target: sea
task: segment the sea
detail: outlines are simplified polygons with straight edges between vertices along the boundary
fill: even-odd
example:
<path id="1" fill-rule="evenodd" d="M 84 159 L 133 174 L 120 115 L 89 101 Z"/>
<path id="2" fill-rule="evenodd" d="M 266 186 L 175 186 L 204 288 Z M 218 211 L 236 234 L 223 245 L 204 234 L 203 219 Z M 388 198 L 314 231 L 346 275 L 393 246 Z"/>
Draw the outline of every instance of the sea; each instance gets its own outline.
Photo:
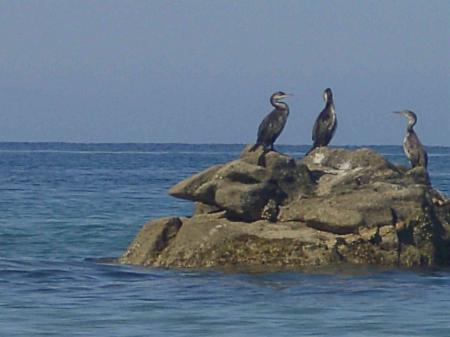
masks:
<path id="1" fill-rule="evenodd" d="M 194 336 L 290 336 L 450 336 L 450 269 L 414 270 L 346 267 L 305 272 L 235 272 L 219 270 L 197 270 L 146 268 L 115 264 L 110 261 L 122 254 L 144 223 L 152 219 L 169 215 L 191 215 L 193 203 L 169 197 L 167 191 L 176 182 L 210 166 L 237 158 L 244 145 L 133 144 L 7 143 L 0 143 L 0 336 L 122 336 Z M 450 147 L 428 147 L 432 183 L 442 192 L 450 195 Z M 371 146 L 392 162 L 407 164 L 400 146 Z M 277 150 L 302 158 L 308 146 L 278 146 Z"/>

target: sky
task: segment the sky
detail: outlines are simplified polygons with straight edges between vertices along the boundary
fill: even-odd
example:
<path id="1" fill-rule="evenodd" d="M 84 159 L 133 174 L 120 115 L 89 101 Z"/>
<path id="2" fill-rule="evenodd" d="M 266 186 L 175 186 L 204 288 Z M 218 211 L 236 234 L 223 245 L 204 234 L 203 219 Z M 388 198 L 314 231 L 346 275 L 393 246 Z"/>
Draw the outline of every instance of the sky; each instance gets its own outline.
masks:
<path id="1" fill-rule="evenodd" d="M 291 112 L 286 127 L 277 142 L 281 144 L 310 144 L 313 122 L 323 107 L 322 92 L 327 86 L 333 89 L 339 127 L 332 144 L 341 145 L 401 144 L 407 122 L 391 111 L 409 108 L 417 113 L 419 120 L 416 129 L 424 145 L 450 145 L 450 1 L 444 0 L 326 0 L 193 0 L 189 1 L 161 0 L 142 1 L 108 0 L 71 1 L 59 0 L 0 0 L 0 141 L 18 141 L 204 143 L 251 143 L 255 141 L 258 124 L 271 109 L 268 96 L 279 90 L 295 94 L 287 101 Z"/>

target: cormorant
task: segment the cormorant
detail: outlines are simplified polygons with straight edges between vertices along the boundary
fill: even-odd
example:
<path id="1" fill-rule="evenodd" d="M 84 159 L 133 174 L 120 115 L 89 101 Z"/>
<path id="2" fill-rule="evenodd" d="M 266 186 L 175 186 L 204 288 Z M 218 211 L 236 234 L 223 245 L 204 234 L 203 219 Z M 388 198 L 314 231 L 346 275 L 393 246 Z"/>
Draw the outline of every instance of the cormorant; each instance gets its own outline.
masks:
<path id="1" fill-rule="evenodd" d="M 312 148 L 308 152 L 308 153 L 318 147 L 327 146 L 331 140 L 336 130 L 337 126 L 337 121 L 335 109 L 332 92 L 330 88 L 325 89 L 323 94 L 323 98 L 325 102 L 325 106 L 317 118 L 314 125 L 312 135 L 313 144 Z"/>
<path id="2" fill-rule="evenodd" d="M 424 167 L 426 170 L 428 163 L 428 155 L 413 128 L 417 121 L 417 117 L 415 113 L 408 110 L 398 111 L 394 112 L 405 116 L 408 120 L 407 131 L 405 137 L 403 141 L 403 147 L 405 154 L 409 160 L 413 168 L 416 167 Z"/>
<path id="3" fill-rule="evenodd" d="M 281 133 L 287 121 L 289 113 L 289 109 L 288 105 L 284 102 L 281 101 L 290 95 L 280 91 L 272 94 L 270 98 L 270 103 L 275 109 L 265 117 L 259 126 L 257 135 L 257 139 L 256 143 L 251 150 L 257 149 L 257 146 L 262 145 L 267 149 L 273 150 L 273 144 Z"/>

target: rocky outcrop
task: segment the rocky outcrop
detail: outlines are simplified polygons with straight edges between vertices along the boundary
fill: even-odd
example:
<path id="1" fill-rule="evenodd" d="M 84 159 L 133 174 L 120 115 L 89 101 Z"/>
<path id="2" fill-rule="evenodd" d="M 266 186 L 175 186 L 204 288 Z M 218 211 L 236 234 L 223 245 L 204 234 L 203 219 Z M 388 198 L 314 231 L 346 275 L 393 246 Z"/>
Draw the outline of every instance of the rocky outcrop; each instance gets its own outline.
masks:
<path id="1" fill-rule="evenodd" d="M 198 202 L 215 207 L 219 210 L 225 210 L 227 218 L 249 222 L 265 218 L 275 220 L 278 212 L 278 205 L 285 204 L 287 200 L 292 200 L 310 191 L 313 187 L 313 183 L 306 165 L 300 163 L 296 163 L 294 159 L 285 155 L 273 151 L 266 153 L 262 152 L 262 146 L 255 151 L 250 151 L 251 146 L 247 146 L 241 155 L 241 159 L 233 161 L 223 165 L 214 166 L 179 183 L 171 188 L 169 192 L 172 196 Z"/>
<path id="2" fill-rule="evenodd" d="M 175 217 L 160 219 L 146 224 L 119 261 L 123 263 L 151 266 L 180 267 L 197 267 L 298 268 L 346 263 L 392 266 L 433 266 L 450 264 L 450 202 L 430 186 L 428 175 L 423 169 L 418 168 L 410 170 L 390 163 L 372 149 L 360 149 L 353 151 L 342 149 L 318 148 L 300 161 L 275 151 L 266 152 L 261 146 L 253 151 L 247 146 L 237 160 L 221 165 L 214 166 L 175 185 L 169 193 L 173 196 L 197 202 L 193 217 Z"/>

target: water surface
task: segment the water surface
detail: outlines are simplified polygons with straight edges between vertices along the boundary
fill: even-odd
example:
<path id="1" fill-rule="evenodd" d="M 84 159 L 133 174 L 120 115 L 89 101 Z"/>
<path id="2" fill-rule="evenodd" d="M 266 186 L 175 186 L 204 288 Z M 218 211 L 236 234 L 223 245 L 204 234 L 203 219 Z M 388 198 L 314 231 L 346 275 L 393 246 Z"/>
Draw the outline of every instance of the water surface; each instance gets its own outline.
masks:
<path id="1" fill-rule="evenodd" d="M 253 274 L 206 271 L 152 269 L 97 263 L 97 257 L 119 257 L 143 224 L 150 219 L 168 215 L 186 215 L 192 212 L 192 203 L 168 197 L 167 191 L 174 183 L 209 166 L 236 158 L 243 145 L 124 144 L 0 143 L 0 336 L 446 336 L 450 336 L 450 274 L 448 270 L 419 271 L 363 269 L 323 271 L 314 273 L 261 273 Z M 433 184 L 450 195 L 450 147 L 433 147 L 428 149 L 430 156 L 430 172 Z M 406 163 L 400 146 L 374 147 L 393 162 Z M 308 148 L 303 146 L 285 146 L 280 149 L 300 158 Z"/>

